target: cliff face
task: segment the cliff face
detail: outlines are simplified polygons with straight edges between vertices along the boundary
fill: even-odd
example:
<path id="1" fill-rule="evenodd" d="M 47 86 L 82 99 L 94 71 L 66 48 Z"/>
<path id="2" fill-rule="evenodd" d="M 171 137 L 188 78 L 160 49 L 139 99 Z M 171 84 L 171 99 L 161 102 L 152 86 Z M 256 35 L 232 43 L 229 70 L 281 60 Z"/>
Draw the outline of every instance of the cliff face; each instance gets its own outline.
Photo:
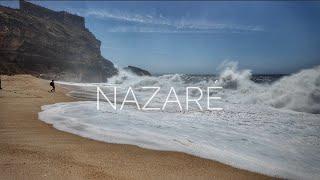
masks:
<path id="1" fill-rule="evenodd" d="M 13 9 L 0 6 L 0 74 L 16 74 L 25 73 L 42 76 L 46 78 L 71 81 L 84 82 L 105 82 L 107 78 L 117 74 L 117 70 L 112 63 L 101 56 L 100 48 L 101 42 L 95 38 L 93 34 L 85 27 L 84 18 L 64 12 L 56 12 L 24 1 L 20 1 L 20 9 Z"/>

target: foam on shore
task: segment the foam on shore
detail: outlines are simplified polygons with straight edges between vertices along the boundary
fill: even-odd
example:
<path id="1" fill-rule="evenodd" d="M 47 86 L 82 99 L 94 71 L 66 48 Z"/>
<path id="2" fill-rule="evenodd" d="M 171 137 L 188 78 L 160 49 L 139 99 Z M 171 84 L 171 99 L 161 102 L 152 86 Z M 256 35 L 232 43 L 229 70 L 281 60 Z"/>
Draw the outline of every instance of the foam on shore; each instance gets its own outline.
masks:
<path id="1" fill-rule="evenodd" d="M 101 111 L 96 110 L 96 101 L 83 101 L 67 103 L 60 103 L 43 106 L 39 116 L 40 120 L 53 125 L 57 129 L 104 142 L 127 144 L 131 144 L 146 148 L 159 150 L 178 151 L 209 159 L 216 160 L 240 168 L 273 176 L 294 179 L 318 179 L 320 175 L 320 122 L 319 105 L 320 67 L 302 71 L 294 75 L 285 77 L 272 84 L 257 84 L 249 80 L 250 71 L 238 71 L 235 66 L 229 66 L 217 78 L 218 84 L 212 80 L 194 81 L 182 80 L 183 75 L 166 75 L 158 77 L 138 77 L 122 72 L 107 83 L 116 84 L 124 90 L 129 86 L 137 88 L 137 98 L 144 103 L 151 95 L 138 88 L 142 86 L 160 86 L 163 91 L 153 101 L 152 105 L 157 107 L 162 104 L 170 86 L 176 87 L 177 93 L 181 99 L 185 99 L 184 93 L 185 87 L 191 84 L 202 87 L 219 85 L 225 88 L 221 91 L 215 93 L 223 97 L 216 105 L 222 107 L 225 111 L 200 111 L 195 109 L 181 112 L 172 105 L 164 111 L 140 111 L 134 106 L 126 105 L 123 110 L 114 110 L 107 103 L 101 102 Z M 86 84 L 71 94 L 88 99 L 95 98 L 96 92 L 95 84 Z M 123 98 L 125 92 L 119 90 L 119 99 Z M 103 86 L 107 89 L 108 84 L 102 83 L 98 86 Z M 204 100 L 199 103 L 204 105 L 206 101 Z M 196 91 L 192 96 L 198 96 Z"/>

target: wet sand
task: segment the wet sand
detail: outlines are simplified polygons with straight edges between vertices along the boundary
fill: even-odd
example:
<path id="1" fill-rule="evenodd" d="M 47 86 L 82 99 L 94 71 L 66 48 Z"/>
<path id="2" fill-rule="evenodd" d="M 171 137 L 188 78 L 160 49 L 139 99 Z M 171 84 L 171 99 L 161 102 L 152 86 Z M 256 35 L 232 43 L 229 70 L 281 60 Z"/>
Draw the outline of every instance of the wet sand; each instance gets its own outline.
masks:
<path id="1" fill-rule="evenodd" d="M 210 160 L 204 159 L 183 153 L 175 152 L 157 151 L 140 148 L 136 146 L 130 145 L 113 144 L 95 141 L 57 130 L 50 125 L 46 124 L 38 119 L 38 113 L 42 105 L 63 102 L 73 101 L 73 99 L 65 95 L 68 90 L 57 85 L 55 94 L 50 93 L 49 81 L 39 79 L 29 75 L 18 75 L 14 76 L 2 76 L 2 90 L 0 90 L 0 179 L 273 179 L 270 177 L 239 169 Z"/>

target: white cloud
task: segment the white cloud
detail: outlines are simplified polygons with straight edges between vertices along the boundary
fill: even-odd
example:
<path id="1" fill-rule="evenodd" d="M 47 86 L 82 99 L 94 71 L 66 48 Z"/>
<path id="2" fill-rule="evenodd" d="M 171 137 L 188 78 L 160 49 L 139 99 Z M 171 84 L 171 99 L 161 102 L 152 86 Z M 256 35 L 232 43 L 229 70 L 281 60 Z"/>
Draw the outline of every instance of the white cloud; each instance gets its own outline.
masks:
<path id="1" fill-rule="evenodd" d="M 205 32 L 209 33 L 216 32 L 229 32 L 233 33 L 246 32 L 255 32 L 264 31 L 263 27 L 255 25 L 246 25 L 230 24 L 216 23 L 204 20 L 193 20 L 186 18 L 181 18 L 178 20 L 172 20 L 166 17 L 162 14 L 157 15 L 145 14 L 138 14 L 129 12 L 113 11 L 108 10 L 104 9 L 75 9 L 69 9 L 70 12 L 83 16 L 88 17 L 92 17 L 109 20 L 115 20 L 125 22 L 129 22 L 133 24 L 127 25 L 121 25 L 108 29 L 108 31 L 115 32 L 166 32 L 170 33 L 197 32 Z"/>

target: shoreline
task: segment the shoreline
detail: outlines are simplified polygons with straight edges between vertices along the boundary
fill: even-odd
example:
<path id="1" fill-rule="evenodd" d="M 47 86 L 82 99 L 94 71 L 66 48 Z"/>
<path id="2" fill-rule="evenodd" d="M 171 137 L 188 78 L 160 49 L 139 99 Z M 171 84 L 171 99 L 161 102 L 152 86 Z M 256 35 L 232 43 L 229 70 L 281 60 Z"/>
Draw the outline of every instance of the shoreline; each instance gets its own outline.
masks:
<path id="1" fill-rule="evenodd" d="M 205 159 L 180 152 L 149 150 L 134 145 L 114 144 L 97 141 L 58 130 L 38 119 L 38 113 L 43 105 L 61 102 L 71 102 L 76 100 L 66 95 L 67 91 L 58 84 L 54 95 L 48 92 L 50 90 L 49 81 L 36 78 L 30 75 L 16 75 L 14 76 L 2 76 L 2 84 L 3 88 L 0 92 L 0 139 L 0 150 L 2 155 L 0 158 L 0 179 L 24 179 L 26 176 L 29 179 L 38 179 L 42 178 L 59 179 L 63 178 L 74 179 L 273 179 L 275 178 L 236 168 L 211 160 Z"/>

